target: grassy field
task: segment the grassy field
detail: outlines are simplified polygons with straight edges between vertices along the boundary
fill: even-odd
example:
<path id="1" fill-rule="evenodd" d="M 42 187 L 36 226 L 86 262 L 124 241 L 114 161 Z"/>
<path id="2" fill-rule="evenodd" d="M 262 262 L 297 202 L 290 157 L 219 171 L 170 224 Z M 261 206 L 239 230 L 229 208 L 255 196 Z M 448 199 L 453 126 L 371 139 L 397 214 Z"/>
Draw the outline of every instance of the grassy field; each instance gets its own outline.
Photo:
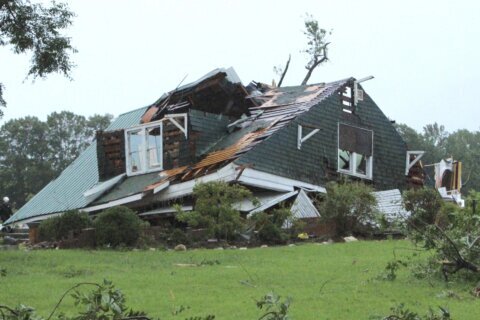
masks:
<path id="1" fill-rule="evenodd" d="M 379 280 L 387 262 L 393 259 L 392 251 L 396 247 L 410 247 L 407 241 L 369 241 L 328 245 L 308 244 L 291 247 L 277 247 L 242 250 L 195 250 L 183 252 L 147 251 L 130 251 L 126 252 L 65 250 L 33 251 L 0 251 L 0 266 L 7 269 L 7 276 L 0 279 L 0 304 L 14 305 L 22 303 L 36 308 L 40 315 L 47 316 L 64 291 L 78 282 L 99 282 L 106 278 L 113 281 L 127 296 L 128 305 L 163 319 L 184 319 L 189 316 L 215 314 L 217 319 L 258 319 L 260 313 L 255 304 L 255 300 L 272 290 L 284 297 L 289 296 L 293 298 L 291 313 L 294 319 L 368 319 L 370 315 L 386 314 L 392 306 L 404 301 L 411 309 L 425 313 L 428 307 L 446 306 L 451 311 L 454 319 L 479 319 L 480 309 L 480 299 L 476 299 L 467 292 L 471 287 L 460 284 L 447 286 L 443 281 L 430 283 L 412 278 L 406 270 L 399 271 L 396 281 Z M 66 299 L 61 308 L 63 312 L 71 313 L 75 310 L 71 300 Z M 203 261 L 219 261 L 214 264 L 197 267 L 179 266 L 179 264 L 198 264 Z M 177 316 L 172 316 L 172 310 L 181 305 L 191 308 Z M 447 290 L 453 290 L 459 297 L 447 298 L 443 293 Z M 399 257 L 411 256 L 412 252 L 402 250 Z"/>

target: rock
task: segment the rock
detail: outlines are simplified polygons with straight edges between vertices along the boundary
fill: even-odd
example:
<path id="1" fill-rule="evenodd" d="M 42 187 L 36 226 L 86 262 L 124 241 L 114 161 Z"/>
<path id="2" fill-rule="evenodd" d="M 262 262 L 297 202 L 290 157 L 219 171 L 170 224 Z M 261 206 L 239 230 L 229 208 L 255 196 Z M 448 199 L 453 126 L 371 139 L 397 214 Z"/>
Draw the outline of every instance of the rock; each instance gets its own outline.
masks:
<path id="1" fill-rule="evenodd" d="M 222 247 L 219 247 L 215 248 L 215 250 L 224 250 L 224 248 Z"/>
<path id="2" fill-rule="evenodd" d="M 235 246 L 232 246 L 228 247 L 228 249 L 237 249 L 237 247 Z"/>
<path id="3" fill-rule="evenodd" d="M 288 247 L 295 247 L 297 245 L 293 244 L 289 244 Z"/>
<path id="4" fill-rule="evenodd" d="M 149 248 L 149 251 L 156 251 L 156 248 Z"/>
<path id="5" fill-rule="evenodd" d="M 247 247 L 240 247 L 239 250 L 247 250 Z"/>
<path id="6" fill-rule="evenodd" d="M 352 236 L 348 236 L 343 238 L 345 242 L 353 242 L 358 241 L 358 239 Z"/>
<path id="7" fill-rule="evenodd" d="M 268 248 L 268 245 L 261 245 L 260 248 Z"/>
<path id="8" fill-rule="evenodd" d="M 185 251 L 187 250 L 186 246 L 182 244 L 179 244 L 175 246 L 174 249 L 176 251 Z"/>
<path id="9" fill-rule="evenodd" d="M 4 244 L 9 245 L 14 245 L 18 243 L 19 241 L 16 239 L 12 237 L 8 236 L 4 236 L 3 241 Z"/>

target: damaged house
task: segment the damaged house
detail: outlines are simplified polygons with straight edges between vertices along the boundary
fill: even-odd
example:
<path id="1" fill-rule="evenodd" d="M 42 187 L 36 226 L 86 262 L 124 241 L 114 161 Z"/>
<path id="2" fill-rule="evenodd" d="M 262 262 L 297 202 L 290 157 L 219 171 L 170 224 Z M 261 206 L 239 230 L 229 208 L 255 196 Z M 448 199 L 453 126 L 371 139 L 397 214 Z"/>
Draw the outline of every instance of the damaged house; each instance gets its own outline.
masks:
<path id="1" fill-rule="evenodd" d="M 173 204 L 181 204 L 183 211 L 193 210 L 192 190 L 196 183 L 220 180 L 239 183 L 250 189 L 259 200 L 259 204 L 241 203 L 238 207 L 247 215 L 273 207 L 283 201 L 290 201 L 296 218 L 311 218 L 319 215 L 307 195 L 313 192 L 325 192 L 325 183 L 345 176 L 363 181 L 379 191 L 396 190 L 395 195 L 409 185 L 422 184 L 422 180 L 415 171 L 421 153 L 410 151 L 389 120 L 361 86 L 362 81 L 350 78 L 328 83 L 278 88 L 255 82 L 244 86 L 233 69 L 215 69 L 197 81 L 180 87 L 164 95 L 152 105 L 120 115 L 104 132 L 97 132 L 96 139 L 58 178 L 51 182 L 9 219 L 6 224 L 32 223 L 76 208 L 94 214 L 109 207 L 124 205 L 136 210 L 140 216 L 153 221 L 174 215 Z M 385 194 L 392 198 L 392 192 L 378 194 Z"/>

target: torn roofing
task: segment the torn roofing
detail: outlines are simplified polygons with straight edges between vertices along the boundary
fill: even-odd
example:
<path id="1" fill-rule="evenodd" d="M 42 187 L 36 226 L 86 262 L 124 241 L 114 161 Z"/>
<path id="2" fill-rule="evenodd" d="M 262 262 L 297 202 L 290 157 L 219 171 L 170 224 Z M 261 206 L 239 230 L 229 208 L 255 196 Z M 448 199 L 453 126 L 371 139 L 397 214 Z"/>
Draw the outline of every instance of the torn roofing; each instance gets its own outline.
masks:
<path id="1" fill-rule="evenodd" d="M 98 183 L 98 177 L 96 147 L 96 141 L 94 141 L 86 150 L 61 173 L 59 177 L 52 181 L 14 214 L 6 223 L 11 223 L 20 222 L 35 217 L 70 210 L 82 208 L 89 204 L 89 199 L 84 197 L 84 193 Z M 140 118 L 147 108 L 143 107 L 120 115 L 107 129 L 107 131 L 130 127 L 138 124 Z"/>
<path id="2" fill-rule="evenodd" d="M 270 89 L 254 98 L 265 101 L 261 106 L 251 108 L 252 115 L 243 119 L 236 131 L 227 134 L 220 139 L 201 160 L 190 165 L 162 171 L 160 174 L 154 173 L 127 178 L 124 182 L 99 199 L 94 203 L 104 203 L 126 197 L 136 193 L 145 192 L 150 192 L 168 181 L 171 184 L 189 181 L 214 172 L 234 161 L 262 142 L 289 123 L 298 116 L 308 111 L 346 84 L 350 79 L 324 84 L 278 88 Z"/>
<path id="3" fill-rule="evenodd" d="M 251 116 L 245 119 L 239 124 L 240 128 L 221 139 L 202 160 L 181 170 L 177 170 L 174 175 L 169 177 L 169 181 L 174 182 L 187 181 L 215 171 L 229 163 L 237 159 L 284 127 L 301 114 L 305 113 L 341 88 L 349 81 L 354 80 L 350 78 L 339 81 L 330 83 L 305 86 L 288 87 L 271 89 L 267 91 L 262 95 L 257 95 L 255 99 L 264 99 L 265 102 L 260 106 L 250 108 Z"/>
<path id="4" fill-rule="evenodd" d="M 167 113 L 174 113 L 185 112 L 186 109 L 196 109 L 208 112 L 227 115 L 237 117 L 248 112 L 248 108 L 256 104 L 251 100 L 245 99 L 248 93 L 233 68 L 219 68 L 210 72 L 198 80 L 188 84 L 179 87 L 165 94 L 153 104 L 150 107 L 142 119 L 142 122 L 148 122 L 161 119 Z"/>
<path id="5" fill-rule="evenodd" d="M 128 196 L 140 190 L 149 191 L 166 181 L 173 183 L 190 180 L 214 172 L 237 159 L 285 126 L 298 116 L 306 112 L 346 84 L 351 78 L 331 83 L 305 86 L 261 89 L 257 92 L 254 99 L 263 103 L 257 107 L 252 102 L 247 114 L 252 114 L 230 128 L 235 130 L 223 138 L 214 145 L 209 153 L 204 156 L 199 162 L 186 166 L 143 177 L 139 176 L 135 179 L 127 178 L 120 185 L 97 200 L 97 203 Z M 97 184 L 99 179 L 97 168 L 96 143 L 95 141 L 56 179 L 51 182 L 34 197 L 13 216 L 9 219 L 8 223 L 27 221 L 31 218 L 85 207 L 95 199 L 84 197 L 84 193 Z M 148 108 L 141 108 L 121 115 L 110 125 L 107 131 L 122 129 L 138 125 Z M 194 84 L 201 84 L 204 80 L 200 80 L 191 85 L 187 85 L 183 90 L 193 89 Z M 222 71 L 233 81 L 238 81 L 228 72 Z M 214 141 L 209 140 L 206 144 L 207 150 L 211 148 L 207 145 Z M 245 90 L 241 84 L 235 83 L 241 86 Z"/>

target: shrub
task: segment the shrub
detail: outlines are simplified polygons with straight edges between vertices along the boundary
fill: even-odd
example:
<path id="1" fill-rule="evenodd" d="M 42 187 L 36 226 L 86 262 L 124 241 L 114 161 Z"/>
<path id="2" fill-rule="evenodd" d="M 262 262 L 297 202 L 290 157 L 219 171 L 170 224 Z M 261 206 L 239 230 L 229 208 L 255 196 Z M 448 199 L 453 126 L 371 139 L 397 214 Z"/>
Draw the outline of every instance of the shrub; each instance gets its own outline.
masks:
<path id="1" fill-rule="evenodd" d="M 373 221 L 375 214 L 376 199 L 372 193 L 372 188 L 362 183 L 354 182 L 342 182 L 344 183 L 329 182 L 326 186 L 327 193 L 323 198 L 319 205 L 319 210 L 324 218 L 335 221 L 337 233 L 342 236 L 357 230 L 363 224 Z"/>
<path id="2" fill-rule="evenodd" d="M 108 245 L 115 247 L 122 245 L 133 246 L 139 238 L 141 230 L 142 221 L 135 213 L 135 212 L 128 208 L 123 206 L 110 208 L 100 213 L 94 221 L 94 226 L 96 230 L 96 237 L 97 245 Z"/>
<path id="3" fill-rule="evenodd" d="M 253 220 L 255 224 L 255 230 L 257 231 L 257 235 L 258 239 L 264 242 L 269 243 L 283 243 L 288 240 L 289 236 L 286 229 L 282 228 L 287 219 L 291 218 L 291 211 L 287 208 L 280 208 L 272 211 L 272 213 L 268 214 L 264 212 L 260 212 L 254 215 Z"/>
<path id="4" fill-rule="evenodd" d="M 403 199 L 403 205 L 405 209 L 411 213 L 408 223 L 410 229 L 412 228 L 421 230 L 426 226 L 434 223 L 438 213 L 439 213 L 442 206 L 443 201 L 436 189 L 430 188 L 423 188 L 419 189 L 412 189 L 404 192 L 402 197 Z"/>
<path id="5" fill-rule="evenodd" d="M 73 235 L 74 236 L 81 232 L 81 230 L 90 226 L 91 226 L 91 221 L 87 213 L 82 213 L 78 211 L 74 210 L 72 211 L 68 211 L 61 215 L 47 219 L 41 222 L 39 226 L 39 238 L 44 241 L 56 241 L 68 238 Z"/>
<path id="6" fill-rule="evenodd" d="M 233 204 L 240 201 L 248 198 L 252 198 L 251 192 L 243 186 L 233 184 L 233 185 L 220 181 L 197 184 L 194 188 L 193 193 L 196 200 L 195 205 L 195 210 L 190 212 L 183 212 L 177 205 L 177 220 L 188 224 L 188 226 L 195 228 L 206 228 L 208 232 L 209 236 L 214 236 L 221 239 L 232 239 L 236 233 L 243 229 L 245 225 L 244 220 L 241 216 L 239 211 L 233 207 Z"/>

